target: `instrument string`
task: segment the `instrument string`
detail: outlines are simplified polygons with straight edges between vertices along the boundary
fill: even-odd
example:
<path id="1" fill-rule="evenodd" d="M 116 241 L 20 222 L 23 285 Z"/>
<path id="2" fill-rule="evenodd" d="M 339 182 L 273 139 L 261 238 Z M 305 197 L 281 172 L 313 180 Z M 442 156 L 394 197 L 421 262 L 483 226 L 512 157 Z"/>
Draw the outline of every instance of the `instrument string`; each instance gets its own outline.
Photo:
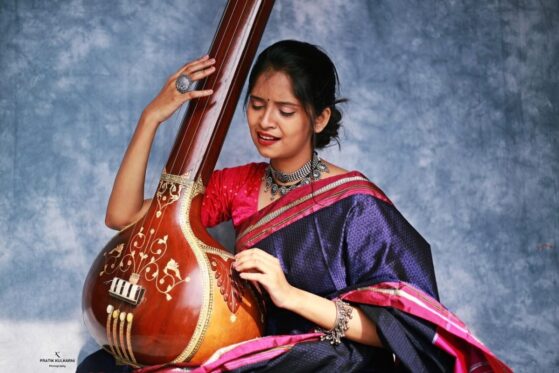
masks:
<path id="1" fill-rule="evenodd" d="M 143 250 L 149 250 L 149 244 L 152 237 L 156 236 L 160 229 L 165 211 L 161 211 L 162 214 L 157 218 L 153 213 L 149 218 L 148 226 L 146 223 L 149 214 L 145 213 L 141 220 L 141 225 L 136 223 L 128 243 L 128 247 L 143 226 L 147 230 L 144 232 L 145 236 L 144 243 L 146 246 Z M 186 136 L 182 136 L 176 153 L 172 155 L 172 159 L 170 169 L 166 172 L 172 172 L 181 155 L 188 154 L 194 141 L 190 141 L 186 154 L 182 149 Z M 216 49 L 216 57 L 223 54 L 221 52 L 224 39 L 223 35 L 227 35 L 230 24 L 233 17 L 229 16 L 227 22 L 225 31 L 221 36 L 219 43 Z M 188 102 L 193 104 L 192 113 L 199 107 L 200 100 L 194 100 L 194 102 Z M 178 121 L 181 117 L 180 112 L 185 110 L 189 106 L 183 104 L 179 110 L 179 116 L 175 117 Z M 155 203 L 159 204 L 157 193 L 159 189 L 161 181 L 158 185 L 155 197 L 151 204 Z M 209 98 L 204 99 L 204 106 L 202 112 L 206 110 L 210 102 Z M 214 74 L 217 77 L 223 68 L 224 64 L 220 63 L 218 69 Z M 195 135 L 198 131 L 202 116 L 200 116 L 195 127 Z M 205 89 L 208 84 L 208 79 L 205 79 L 201 89 Z M 179 169 L 182 170 L 186 161 L 184 156 Z M 233 5 L 234 7 L 232 12 L 234 15 L 238 3 L 236 0 Z M 138 266 L 138 273 L 140 273 L 142 268 L 149 264 L 149 262 L 142 267 Z M 225 47 L 225 53 L 227 53 L 231 43 Z M 223 21 L 223 17 L 218 28 L 219 29 Z M 160 220 L 154 224 L 154 219 Z M 239 19 L 235 27 L 238 28 Z M 227 6 L 229 7 L 231 3 L 230 1 Z M 227 14 L 227 8 L 224 14 Z M 186 118 L 184 118 L 183 123 L 185 122 Z M 154 229 L 152 234 L 153 227 Z"/>
<path id="2" fill-rule="evenodd" d="M 253 24 L 259 9 L 260 9 L 260 5 L 253 8 L 253 14 L 248 15 L 249 20 L 248 24 L 251 25 Z M 217 131 L 213 131 L 208 145 L 207 151 L 212 148 L 214 142 L 217 136 Z M 229 91 L 224 103 L 224 106 L 226 106 L 232 98 L 231 92 Z M 251 27 L 247 27 L 244 34 L 242 39 L 244 40 L 248 38 L 247 33 L 250 35 Z M 202 161 L 202 165 L 201 165 L 200 169 L 204 169 L 205 166 L 208 159 L 207 155 Z M 246 48 L 240 59 L 239 64 L 242 64 L 246 56 Z M 231 83 L 233 87 L 239 78 L 239 75 L 236 75 Z M 218 122 L 220 122 L 221 118 L 224 114 L 224 111 L 221 111 L 219 119 L 218 117 Z M 243 16 L 244 14 L 244 8 L 243 10 Z"/>
<path id="3" fill-rule="evenodd" d="M 227 45 L 222 48 L 226 49 L 221 53 L 222 46 L 225 39 L 225 36 L 219 42 L 218 46 L 216 49 L 216 59 L 218 59 L 218 56 L 226 56 L 232 43 L 231 44 L 231 40 Z M 217 84 L 217 78 L 225 67 L 223 61 L 219 61 L 219 66 L 214 73 L 215 78 L 214 80 Z M 188 154 L 195 142 L 191 141 L 188 144 L 186 151 L 179 151 L 177 155 L 182 154 Z M 229 17 L 228 22 L 225 27 L 225 31 L 222 35 L 226 35 L 231 34 L 228 32 L 231 25 L 231 21 L 233 17 Z M 207 108 L 211 101 L 209 97 L 204 99 L 204 106 L 201 112 L 205 112 Z M 198 121 L 195 128 L 195 137 L 198 132 L 200 123 L 204 117 L 199 116 Z M 184 156 L 180 166 L 180 170 L 184 170 L 183 169 L 187 160 Z M 243 17 L 238 17 L 237 22 L 234 26 L 234 30 L 236 31 L 242 18 Z M 232 10 L 232 14 L 234 14 L 236 9 L 239 2 L 236 1 Z M 197 108 L 197 104 L 201 101 L 197 100 L 196 101 L 193 111 Z M 204 88 L 205 90 L 208 80 L 207 78 L 204 82 Z M 182 146 L 182 142 L 185 138 L 181 139 L 181 148 Z M 246 1 L 244 5 L 246 7 L 247 3 Z"/>
<path id="4" fill-rule="evenodd" d="M 216 58 L 216 71 L 211 75 L 194 83 L 195 90 L 214 88 L 214 95 L 190 101 L 178 108 L 157 143 L 167 143 L 172 140 L 170 134 L 175 131 L 174 147 L 165 163 L 149 208 L 147 212 L 120 231 L 99 256 L 101 261 L 105 256 L 105 262 L 99 269 L 95 263 L 88 276 L 92 285 L 85 288 L 83 309 L 92 310 L 83 314 L 89 319 L 88 327 L 99 343 L 109 347 L 115 358 L 136 364 L 135 353 L 151 357 L 150 351 L 132 344 L 132 339 L 141 338 L 137 324 L 145 331 L 144 325 L 152 323 L 149 316 L 155 306 L 164 317 L 171 316 L 172 309 L 185 306 L 180 298 L 199 286 L 198 269 L 209 264 L 199 263 L 195 257 L 194 247 L 190 248 L 181 232 L 184 219 L 191 220 L 193 233 L 197 231 L 199 216 L 189 217 L 190 211 L 185 208 L 192 199 L 196 181 L 207 184 L 206 175 L 211 169 L 206 169 L 219 155 L 218 133 L 224 134 L 223 119 L 233 115 L 230 106 L 238 95 L 242 81 L 237 73 L 239 69 L 244 73 L 249 66 L 241 63 L 250 63 L 249 57 L 255 45 L 253 40 L 254 14 L 261 15 L 260 9 L 267 0 L 228 0 L 210 48 L 210 57 Z M 125 297 L 129 297 L 132 289 L 127 282 L 143 287 L 141 295 L 147 292 L 152 294 L 142 298 L 143 305 L 133 304 L 118 296 L 126 293 Z M 196 343 L 195 351 L 184 350 L 180 357 L 188 360 L 193 357 L 202 341 L 201 336 L 196 335 L 196 340 L 188 340 L 188 347 Z M 250 327 L 248 337 L 256 337 L 261 326 L 255 317 L 256 325 Z M 195 280 L 181 289 L 170 290 L 178 283 L 188 282 L 187 275 L 192 275 Z M 150 167 L 148 188 L 150 192 L 156 172 Z M 151 163 L 160 167 L 162 154 L 158 153 Z M 175 323 L 164 329 L 165 333 L 174 336 Z M 98 320 L 105 321 L 101 325 L 103 334 L 95 333 Z M 160 329 L 147 331 L 157 336 L 164 330 Z M 190 324 L 178 320 L 181 327 L 190 328 Z M 103 307 L 106 300 L 107 308 L 92 306 L 99 301 Z M 106 283 L 111 283 L 112 291 L 106 292 Z M 245 329 L 244 325 L 237 324 L 235 331 Z M 247 294 L 249 304 L 257 304 L 253 299 Z M 211 321 L 206 318 L 204 329 Z M 164 295 L 170 302 L 159 298 Z M 177 132 L 177 122 L 182 126 Z M 113 269 L 105 271 L 109 264 Z M 132 326 L 132 318 L 138 321 Z M 85 302 L 86 295 L 91 306 Z M 147 178 L 144 172 L 144 187 Z M 112 277 L 112 281 L 106 281 L 107 277 Z M 113 292 L 118 286 L 118 294 Z M 197 210 L 196 204 L 191 211 Z M 231 316 L 225 311 L 225 317 Z M 167 81 L 168 85 L 175 82 Z"/>
<path id="5" fill-rule="evenodd" d="M 146 229 L 143 244 L 146 246 L 141 249 L 144 252 L 149 249 L 149 238 L 153 235 L 156 235 L 160 228 L 164 212 L 163 210 L 158 223 L 154 224 L 155 214 L 151 214 L 148 223 L 147 221 L 149 213 L 144 214 L 142 218 L 136 223 L 135 223 L 129 239 L 126 244 L 129 249 L 131 244 L 133 244 L 136 237 L 142 228 Z M 179 151 L 172 155 L 172 159 L 170 169 L 166 172 L 172 172 L 180 154 L 184 154 L 180 150 L 185 139 L 184 135 L 180 140 L 178 148 Z M 175 117 L 175 121 L 179 121 L 185 115 L 183 114 L 189 105 L 184 104 L 179 108 L 178 113 Z M 151 203 L 152 204 L 159 204 L 157 194 L 161 185 L 161 179 L 156 187 L 156 191 Z M 141 273 L 141 261 L 136 269 L 136 264 L 134 259 L 134 267 L 133 269 L 135 273 Z M 192 112 L 197 107 L 199 100 L 194 100 L 194 106 Z M 225 17 L 222 17 L 218 29 L 220 28 Z M 204 90 L 208 80 L 206 79 L 202 88 Z M 219 51 L 221 46 L 222 38 L 218 46 L 217 51 Z M 153 234 L 150 233 L 154 225 L 156 226 Z M 229 7 L 231 2 L 228 2 L 227 7 Z M 235 8 L 237 2 L 233 2 Z M 218 36 L 216 32 L 214 39 Z M 124 261 L 124 257 L 122 258 L 121 263 Z M 225 15 L 227 12 L 227 8 L 224 13 Z"/>

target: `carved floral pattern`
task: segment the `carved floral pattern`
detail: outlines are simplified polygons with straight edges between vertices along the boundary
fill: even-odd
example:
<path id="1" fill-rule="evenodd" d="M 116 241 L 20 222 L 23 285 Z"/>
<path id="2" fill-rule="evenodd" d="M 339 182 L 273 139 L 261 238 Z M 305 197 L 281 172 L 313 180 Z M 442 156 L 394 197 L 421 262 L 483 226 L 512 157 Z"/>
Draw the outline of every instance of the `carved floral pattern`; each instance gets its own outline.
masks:
<path id="1" fill-rule="evenodd" d="M 164 266 L 162 262 L 168 247 L 169 235 L 158 236 L 156 228 L 150 227 L 151 221 L 141 226 L 127 244 L 121 243 L 111 250 L 104 253 L 105 259 L 105 265 L 99 275 L 111 274 L 117 271 L 125 273 L 131 270 L 133 274 L 139 277 L 143 276 L 148 281 L 154 281 L 156 287 L 159 292 L 165 295 L 168 301 L 172 299 L 171 292 L 178 285 L 189 280 L 188 276 L 184 277 L 181 273 L 177 261 L 172 258 L 168 259 Z M 171 180 L 168 174 L 163 173 L 156 194 L 157 209 L 155 217 L 160 218 L 168 206 L 179 200 L 184 185 L 178 180 Z"/>
<path id="2" fill-rule="evenodd" d="M 105 264 L 102 271 L 100 273 L 100 277 L 104 274 L 111 274 L 117 269 L 117 265 L 118 259 L 121 255 L 125 245 L 121 243 L 111 250 L 102 254 L 105 256 Z"/>
<path id="3" fill-rule="evenodd" d="M 178 200 L 184 186 L 168 180 L 162 178 L 159 183 L 158 188 L 156 192 L 156 200 L 158 208 L 156 212 L 156 217 L 159 218 L 163 215 L 162 214 L 166 207 L 172 204 Z"/>
<path id="4" fill-rule="evenodd" d="M 234 260 L 231 258 L 224 258 L 217 254 L 207 252 L 206 254 L 210 261 L 211 270 L 215 272 L 215 277 L 219 288 L 224 300 L 227 304 L 229 309 L 232 313 L 236 313 L 242 300 L 242 289 L 241 284 L 242 280 L 232 266 Z"/>

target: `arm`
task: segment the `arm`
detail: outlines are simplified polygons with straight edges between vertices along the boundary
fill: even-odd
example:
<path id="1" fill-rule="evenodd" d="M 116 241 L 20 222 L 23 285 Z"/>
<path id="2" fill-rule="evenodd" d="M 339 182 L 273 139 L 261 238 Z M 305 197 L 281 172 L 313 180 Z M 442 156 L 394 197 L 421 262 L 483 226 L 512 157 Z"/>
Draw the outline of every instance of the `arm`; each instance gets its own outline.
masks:
<path id="1" fill-rule="evenodd" d="M 215 71 L 215 60 L 205 56 L 186 64 L 170 77 L 156 98 L 144 109 L 118 171 L 108 203 L 105 220 L 107 226 L 114 229 L 120 229 L 135 221 L 145 214 L 151 203 L 150 199 L 144 200 L 144 193 L 145 175 L 150 152 L 156 132 L 160 124 L 170 117 L 180 106 L 190 99 L 207 96 L 213 93 L 213 90 L 192 91 L 182 94 L 178 92 L 175 86 L 175 81 L 179 75 L 185 74 L 195 81 L 206 77 Z"/>
<path id="2" fill-rule="evenodd" d="M 333 301 L 327 299 L 291 286 L 292 290 L 292 295 L 287 296 L 288 301 L 283 307 L 300 315 L 313 322 L 322 328 L 329 330 L 334 326 L 336 319 L 336 307 Z M 353 307 L 352 317 L 349 321 L 348 328 L 344 337 L 356 342 L 377 347 L 383 347 L 382 343 L 378 335 L 376 325 L 358 308 Z"/>
<path id="3" fill-rule="evenodd" d="M 235 269 L 240 272 L 240 277 L 258 283 L 268 292 L 275 305 L 296 313 L 325 329 L 332 329 L 336 320 L 336 307 L 333 301 L 294 287 L 288 283 L 282 270 L 278 259 L 259 249 L 249 249 L 241 252 L 236 255 Z M 376 325 L 358 308 L 353 308 L 353 316 L 349 322 L 349 327 L 345 334 L 348 339 L 364 344 L 379 347 L 383 347 L 377 331 Z"/>
<path id="4" fill-rule="evenodd" d="M 142 115 L 138 123 L 129 145 L 117 173 L 106 211 L 105 224 L 109 227 L 115 229 L 121 229 L 145 214 L 150 205 L 151 200 L 144 200 L 144 191 L 145 175 L 150 151 L 159 123 L 149 119 Z"/>

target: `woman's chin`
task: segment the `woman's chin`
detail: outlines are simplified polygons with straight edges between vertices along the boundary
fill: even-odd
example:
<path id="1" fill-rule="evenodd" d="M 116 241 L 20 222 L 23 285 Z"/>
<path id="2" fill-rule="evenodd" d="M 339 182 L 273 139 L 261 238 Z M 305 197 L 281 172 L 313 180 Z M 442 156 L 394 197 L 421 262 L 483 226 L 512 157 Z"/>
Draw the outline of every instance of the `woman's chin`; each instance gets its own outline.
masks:
<path id="1" fill-rule="evenodd" d="M 270 151 L 270 149 L 266 148 L 261 148 L 263 147 L 256 146 L 256 148 L 258 152 L 261 156 L 265 158 L 272 159 L 274 158 L 274 152 Z"/>
<path id="2" fill-rule="evenodd" d="M 273 158 L 277 155 L 277 151 L 270 146 L 264 146 L 258 143 L 253 141 L 256 148 L 256 149 L 261 156 L 265 158 Z"/>

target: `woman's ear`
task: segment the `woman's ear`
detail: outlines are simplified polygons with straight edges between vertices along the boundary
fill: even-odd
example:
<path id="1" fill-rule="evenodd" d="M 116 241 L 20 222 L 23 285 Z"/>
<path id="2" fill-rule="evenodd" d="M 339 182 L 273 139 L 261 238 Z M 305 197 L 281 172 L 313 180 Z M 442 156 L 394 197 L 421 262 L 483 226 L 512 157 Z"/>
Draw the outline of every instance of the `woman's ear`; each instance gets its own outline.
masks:
<path id="1" fill-rule="evenodd" d="M 315 133 L 319 133 L 325 128 L 328 123 L 331 116 L 331 111 L 330 107 L 326 107 L 318 117 L 316 117 L 314 125 L 314 131 Z"/>

